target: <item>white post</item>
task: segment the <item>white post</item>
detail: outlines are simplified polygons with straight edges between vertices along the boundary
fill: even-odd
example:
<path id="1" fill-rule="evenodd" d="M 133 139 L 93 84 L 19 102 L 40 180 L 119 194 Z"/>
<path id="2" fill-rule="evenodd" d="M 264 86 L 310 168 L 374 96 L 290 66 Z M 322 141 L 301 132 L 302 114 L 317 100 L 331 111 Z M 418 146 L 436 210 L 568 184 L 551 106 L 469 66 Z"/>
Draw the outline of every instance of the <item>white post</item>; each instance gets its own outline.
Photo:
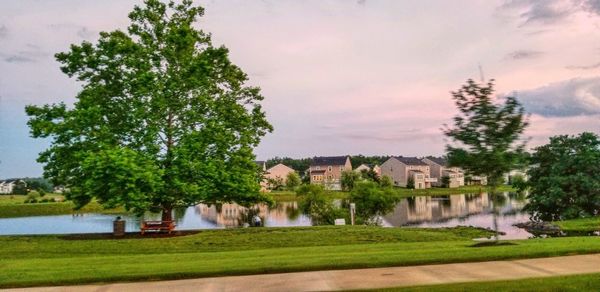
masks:
<path id="1" fill-rule="evenodd" d="M 354 225 L 355 223 L 355 203 L 351 203 L 350 206 L 351 223 L 351 225 Z"/>

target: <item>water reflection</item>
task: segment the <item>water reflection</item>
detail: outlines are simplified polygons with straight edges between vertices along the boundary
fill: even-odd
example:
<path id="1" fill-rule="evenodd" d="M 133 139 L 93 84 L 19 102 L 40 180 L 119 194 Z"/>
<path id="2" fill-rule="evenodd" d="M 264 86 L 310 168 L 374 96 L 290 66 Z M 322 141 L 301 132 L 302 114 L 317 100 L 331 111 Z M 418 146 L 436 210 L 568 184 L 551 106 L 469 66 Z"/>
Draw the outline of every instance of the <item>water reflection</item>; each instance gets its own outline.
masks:
<path id="1" fill-rule="evenodd" d="M 462 225 L 488 228 L 492 227 L 492 203 L 487 193 L 480 194 L 468 194 L 432 197 L 414 197 L 402 200 L 393 211 L 383 217 L 385 226 L 393 226 L 434 227 L 450 227 Z M 507 233 L 500 238 L 509 239 L 515 239 L 530 238 L 531 234 L 519 228 L 513 226 L 514 223 L 529 221 L 529 215 L 521 211 L 526 203 L 524 197 L 508 193 L 497 195 L 496 203 L 499 207 L 498 223 L 500 232 Z"/>
<path id="2" fill-rule="evenodd" d="M 393 211 L 383 217 L 384 226 L 449 227 L 460 225 L 468 225 L 486 228 L 492 228 L 492 218 L 490 197 L 485 194 L 461 194 L 438 197 L 430 197 L 422 196 L 405 199 L 398 203 Z M 65 215 L 51 216 L 43 216 L 0 219 L 0 234 L 55 234 L 112 232 L 112 222 L 116 215 L 94 214 L 84 214 L 80 216 Z M 244 215 L 248 216 L 248 209 L 235 203 L 210 205 L 203 204 L 175 211 L 175 218 L 178 230 L 227 228 L 241 226 L 245 222 Z M 281 202 L 272 208 L 264 205 L 258 205 L 253 208 L 266 227 L 285 226 L 311 226 L 311 219 L 306 215 L 301 213 L 297 202 Z M 521 210 L 525 203 L 525 198 L 508 192 L 499 196 L 503 199 L 498 202 L 500 207 L 499 226 L 500 231 L 508 233 L 502 238 L 527 238 L 532 235 L 511 225 L 515 223 L 528 221 L 528 215 Z M 127 222 L 126 231 L 139 231 L 139 224 L 140 218 L 127 214 L 121 215 Z M 160 220 L 160 214 L 145 214 L 145 220 Z"/>

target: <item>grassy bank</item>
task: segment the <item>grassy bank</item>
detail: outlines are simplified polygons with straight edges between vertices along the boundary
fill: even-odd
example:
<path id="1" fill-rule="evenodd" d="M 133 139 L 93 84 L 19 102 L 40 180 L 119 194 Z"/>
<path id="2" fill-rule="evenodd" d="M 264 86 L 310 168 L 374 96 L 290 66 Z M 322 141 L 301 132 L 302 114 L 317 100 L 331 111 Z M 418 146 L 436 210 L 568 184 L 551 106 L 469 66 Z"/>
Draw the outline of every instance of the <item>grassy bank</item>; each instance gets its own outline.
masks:
<path id="1" fill-rule="evenodd" d="M 498 281 L 480 282 L 434 285 L 402 288 L 380 289 L 372 291 L 384 291 L 421 292 L 438 291 L 442 292 L 463 291 L 487 291 L 491 292 L 502 291 L 596 291 L 600 285 L 600 274 L 587 274 L 585 275 L 579 275 L 535 278 L 505 281 Z"/>
<path id="2" fill-rule="evenodd" d="M 565 255 L 600 252 L 600 241 L 592 237 L 537 239 L 521 241 L 514 241 L 513 245 L 474 248 L 472 238 L 490 234 L 485 231 L 466 228 L 448 229 L 423 229 L 332 226 L 324 227 L 236 229 L 203 231 L 197 234 L 182 237 L 110 240 L 76 240 L 58 236 L 10 236 L 0 237 L 0 265 L 3 271 L 0 275 L 0 287 L 10 287 L 120 281 L 175 279 L 211 276 L 236 275 L 317 270 L 377 267 L 494 260 Z"/>
<path id="3" fill-rule="evenodd" d="M 441 196 L 458 194 L 488 192 L 488 188 L 484 186 L 464 186 L 457 188 L 438 188 L 422 189 L 414 190 L 416 189 L 396 188 L 395 189 L 398 195 L 403 198 L 417 196 Z M 275 201 L 292 201 L 297 199 L 295 192 L 291 191 L 274 191 L 269 193 Z M 331 198 L 336 199 L 344 199 L 349 197 L 349 192 L 335 191 L 327 191 L 326 195 Z M 515 191 L 511 186 L 503 185 L 498 188 L 498 191 L 504 192 L 507 191 Z"/>
<path id="4" fill-rule="evenodd" d="M 35 216 L 58 215 L 80 213 L 122 213 L 126 211 L 121 208 L 105 210 L 101 205 L 96 202 L 91 202 L 83 208 L 77 211 L 73 210 L 75 206 L 72 202 L 58 202 L 36 203 L 24 203 L 26 196 L 18 195 L 2 195 L 0 198 L 0 218 L 24 217 L 29 216 Z M 62 196 L 54 194 L 49 194 L 43 197 L 46 198 L 51 198 L 58 197 L 62 198 Z"/>
<path id="5" fill-rule="evenodd" d="M 560 227 L 562 231 L 569 232 L 589 232 L 600 231 L 600 215 L 595 217 L 586 218 L 561 221 L 552 222 L 556 225 Z"/>

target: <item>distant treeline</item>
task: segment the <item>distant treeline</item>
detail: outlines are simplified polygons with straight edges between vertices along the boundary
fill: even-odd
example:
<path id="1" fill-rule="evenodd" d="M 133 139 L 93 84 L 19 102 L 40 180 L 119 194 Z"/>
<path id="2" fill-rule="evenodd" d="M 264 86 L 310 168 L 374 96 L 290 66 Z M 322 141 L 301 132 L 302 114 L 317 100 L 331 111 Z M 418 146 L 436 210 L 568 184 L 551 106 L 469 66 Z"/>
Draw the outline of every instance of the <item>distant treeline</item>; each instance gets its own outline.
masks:
<path id="1" fill-rule="evenodd" d="M 292 168 L 298 172 L 302 173 L 308 169 L 313 158 L 300 158 L 298 159 L 286 157 L 276 157 L 266 161 L 267 169 L 279 163 L 281 163 Z M 380 165 L 391 157 L 389 156 L 372 156 L 356 155 L 354 156 L 350 155 L 351 163 L 353 168 L 355 168 L 362 164 L 373 165 Z"/>

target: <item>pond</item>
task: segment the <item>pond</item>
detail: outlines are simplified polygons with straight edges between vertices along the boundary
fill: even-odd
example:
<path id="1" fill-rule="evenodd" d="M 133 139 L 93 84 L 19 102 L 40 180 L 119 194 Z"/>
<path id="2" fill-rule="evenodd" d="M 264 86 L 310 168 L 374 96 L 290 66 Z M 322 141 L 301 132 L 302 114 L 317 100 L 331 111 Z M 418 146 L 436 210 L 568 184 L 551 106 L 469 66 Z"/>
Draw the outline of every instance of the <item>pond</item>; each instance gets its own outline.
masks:
<path id="1" fill-rule="evenodd" d="M 451 227 L 460 225 L 487 228 L 492 228 L 491 202 L 487 193 L 482 194 L 462 194 L 432 197 L 426 196 L 413 197 L 401 200 L 396 206 L 393 212 L 384 216 L 382 221 L 384 226 L 437 227 Z M 112 232 L 112 222 L 117 215 L 94 214 L 42 216 L 0 219 L 0 235 L 92 233 Z M 177 230 L 226 228 L 240 226 L 245 222 L 244 218 L 248 217 L 248 210 L 236 204 L 222 204 L 218 206 L 202 204 L 175 212 L 175 217 L 177 221 Z M 521 229 L 511 226 L 515 223 L 528 221 L 528 215 L 521 211 L 525 203 L 524 199 L 509 193 L 504 193 L 498 203 L 501 214 L 498 216 L 499 230 L 507 234 L 501 238 L 512 239 L 530 238 L 532 235 Z M 270 227 L 299 226 L 311 226 L 311 219 L 299 211 L 297 202 L 279 202 L 272 209 L 260 204 L 254 211 L 262 218 L 265 226 Z M 139 218 L 125 214 L 121 215 L 126 222 L 126 231 L 139 231 Z M 145 220 L 160 220 L 159 214 L 146 214 Z"/>

